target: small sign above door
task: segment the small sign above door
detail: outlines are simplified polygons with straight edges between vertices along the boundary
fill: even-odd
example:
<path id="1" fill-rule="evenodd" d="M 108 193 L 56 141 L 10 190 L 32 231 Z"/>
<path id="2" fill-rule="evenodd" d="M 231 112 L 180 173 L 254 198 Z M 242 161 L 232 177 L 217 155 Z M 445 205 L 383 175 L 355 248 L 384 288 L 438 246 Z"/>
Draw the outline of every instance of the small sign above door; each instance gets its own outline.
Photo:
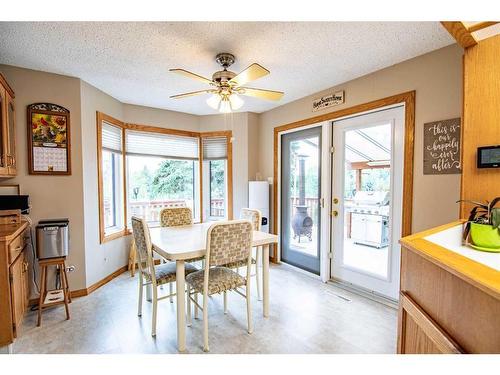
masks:
<path id="1" fill-rule="evenodd" d="M 460 153 L 461 153 L 461 118 L 455 118 L 447 120 L 433 122 L 424 124 L 424 156 L 423 164 L 424 174 L 457 174 L 461 173 Z"/>
<path id="2" fill-rule="evenodd" d="M 320 98 L 313 100 L 312 111 L 314 112 L 330 107 L 342 104 L 344 103 L 344 91 L 342 90 L 329 95 L 324 96 Z"/>

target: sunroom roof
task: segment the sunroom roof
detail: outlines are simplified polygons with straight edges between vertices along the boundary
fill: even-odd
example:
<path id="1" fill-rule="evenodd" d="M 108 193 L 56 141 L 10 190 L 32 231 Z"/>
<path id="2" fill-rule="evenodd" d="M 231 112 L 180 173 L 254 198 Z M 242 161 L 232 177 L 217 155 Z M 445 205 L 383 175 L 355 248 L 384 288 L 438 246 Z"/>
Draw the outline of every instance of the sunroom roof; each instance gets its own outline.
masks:
<path id="1" fill-rule="evenodd" d="M 346 147 L 345 154 L 346 161 L 351 162 L 364 162 L 385 161 L 389 161 L 391 157 L 391 124 L 385 124 L 383 125 L 346 131 L 345 136 Z"/>

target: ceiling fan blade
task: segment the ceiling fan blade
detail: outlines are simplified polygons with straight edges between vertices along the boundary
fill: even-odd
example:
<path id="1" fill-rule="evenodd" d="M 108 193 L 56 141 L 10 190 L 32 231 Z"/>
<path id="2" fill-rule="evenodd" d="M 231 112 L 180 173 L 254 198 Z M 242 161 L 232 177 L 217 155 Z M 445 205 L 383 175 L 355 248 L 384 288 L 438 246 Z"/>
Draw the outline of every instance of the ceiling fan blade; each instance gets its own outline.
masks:
<path id="1" fill-rule="evenodd" d="M 209 79 L 194 73 L 188 71 L 183 69 L 170 69 L 169 71 L 179 74 L 180 74 L 189 78 L 190 78 L 206 83 L 211 84 L 212 82 L 213 81 Z"/>
<path id="2" fill-rule="evenodd" d="M 257 79 L 269 74 L 270 72 L 266 69 L 257 63 L 253 63 L 248 67 L 230 80 L 229 83 L 236 86 L 241 86 L 249 82 Z"/>
<path id="3" fill-rule="evenodd" d="M 170 96 L 170 98 L 177 99 L 179 99 L 187 97 L 210 93 L 217 90 L 203 90 L 199 91 L 191 92 Z"/>
<path id="4" fill-rule="evenodd" d="M 258 98 L 277 101 L 281 99 L 283 97 L 284 93 L 282 92 L 270 90 L 261 89 L 246 87 L 242 87 L 238 89 L 238 94 L 255 97 Z"/>

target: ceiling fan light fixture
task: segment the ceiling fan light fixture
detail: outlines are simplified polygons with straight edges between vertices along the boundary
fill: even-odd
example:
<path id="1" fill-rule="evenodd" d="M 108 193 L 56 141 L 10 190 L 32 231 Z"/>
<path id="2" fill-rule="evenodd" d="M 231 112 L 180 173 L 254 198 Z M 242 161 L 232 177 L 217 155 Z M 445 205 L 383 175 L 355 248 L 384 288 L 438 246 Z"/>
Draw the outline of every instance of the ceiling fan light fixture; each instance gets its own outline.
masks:
<path id="1" fill-rule="evenodd" d="M 222 113 L 231 113 L 232 109 L 231 107 L 231 103 L 227 97 L 221 99 L 219 111 Z"/>
<path id="2" fill-rule="evenodd" d="M 232 110 L 237 110 L 241 108 L 243 106 L 244 102 L 239 96 L 233 93 L 233 94 L 229 96 L 229 101 L 231 105 Z"/>
<path id="3" fill-rule="evenodd" d="M 234 55 L 227 53 L 221 53 L 216 56 L 216 60 L 221 66 L 223 70 L 216 71 L 212 76 L 212 80 L 195 73 L 180 68 L 170 69 L 170 71 L 201 82 L 208 83 L 211 87 L 210 89 L 184 93 L 171 96 L 174 99 L 180 99 L 205 94 L 213 94 L 206 101 L 208 106 L 222 113 L 230 113 L 239 109 L 245 104 L 240 95 L 248 96 L 263 99 L 276 101 L 281 99 L 284 93 L 277 91 L 247 87 L 243 86 L 250 82 L 270 74 L 268 70 L 257 63 L 253 63 L 241 72 L 237 74 L 226 69 L 234 63 L 235 59 Z"/>
<path id="4" fill-rule="evenodd" d="M 216 94 L 214 94 L 211 96 L 206 101 L 206 103 L 212 108 L 216 110 L 219 110 L 219 106 L 221 101 L 221 99 L 220 95 Z"/>

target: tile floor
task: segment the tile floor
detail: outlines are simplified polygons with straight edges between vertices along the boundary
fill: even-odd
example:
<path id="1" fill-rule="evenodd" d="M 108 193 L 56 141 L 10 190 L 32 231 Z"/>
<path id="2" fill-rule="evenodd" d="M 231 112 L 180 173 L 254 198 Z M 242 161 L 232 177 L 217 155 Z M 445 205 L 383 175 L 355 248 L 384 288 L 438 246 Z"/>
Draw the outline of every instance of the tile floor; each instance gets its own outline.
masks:
<path id="1" fill-rule="evenodd" d="M 209 302 L 209 335 L 211 353 L 394 353 L 396 349 L 397 313 L 394 309 L 346 291 L 284 266 L 272 266 L 270 278 L 271 306 L 269 318 L 262 318 L 262 304 L 253 297 L 254 333 L 249 336 L 246 331 L 246 317 L 245 300 L 232 292 L 229 297 L 229 314 L 223 315 L 222 296 L 214 296 Z M 175 305 L 166 300 L 159 302 L 157 338 L 151 337 L 151 304 L 144 303 L 142 319 L 137 317 L 137 277 L 131 278 L 127 272 L 86 297 L 75 299 L 70 306 L 71 320 L 64 320 L 64 307 L 58 307 L 44 312 L 42 327 L 36 328 L 36 312 L 31 312 L 26 316 L 18 337 L 13 346 L 13 353 L 176 353 L 176 318 Z M 193 320 L 193 326 L 187 328 L 187 353 L 202 353 L 202 320 Z"/>

